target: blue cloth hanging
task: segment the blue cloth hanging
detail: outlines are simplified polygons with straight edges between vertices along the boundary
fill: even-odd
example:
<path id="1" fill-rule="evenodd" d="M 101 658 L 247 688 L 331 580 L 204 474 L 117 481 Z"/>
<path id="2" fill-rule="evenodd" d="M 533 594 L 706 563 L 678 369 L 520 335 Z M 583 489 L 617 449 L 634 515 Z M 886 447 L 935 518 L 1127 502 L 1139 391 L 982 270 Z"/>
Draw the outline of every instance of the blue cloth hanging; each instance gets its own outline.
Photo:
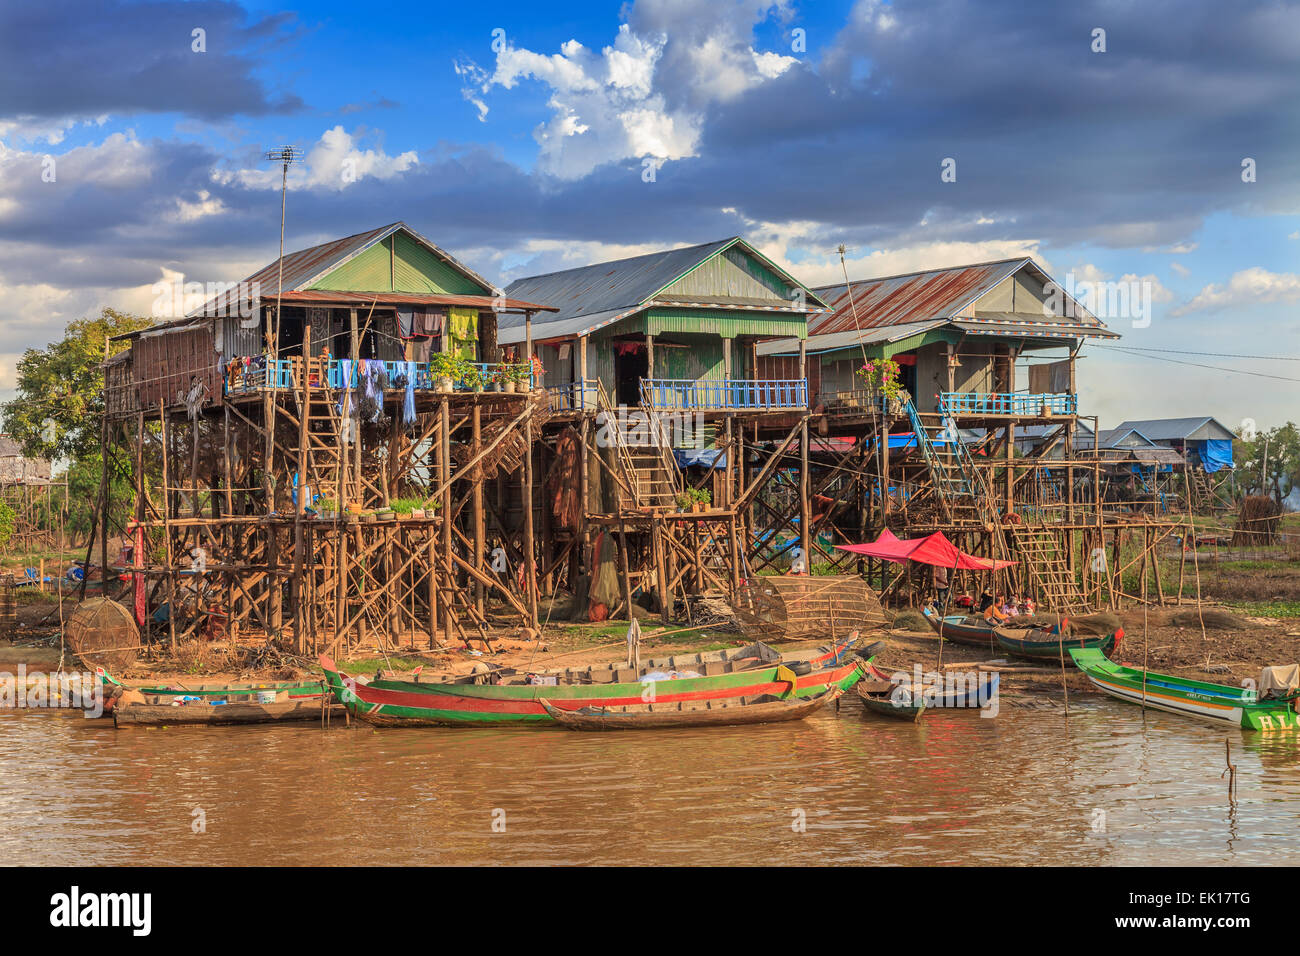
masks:
<path id="1" fill-rule="evenodd" d="M 406 382 L 403 406 L 403 422 L 408 425 L 412 424 L 416 419 L 415 400 L 415 387 L 416 365 L 415 361 L 407 361 L 404 368 Z"/>

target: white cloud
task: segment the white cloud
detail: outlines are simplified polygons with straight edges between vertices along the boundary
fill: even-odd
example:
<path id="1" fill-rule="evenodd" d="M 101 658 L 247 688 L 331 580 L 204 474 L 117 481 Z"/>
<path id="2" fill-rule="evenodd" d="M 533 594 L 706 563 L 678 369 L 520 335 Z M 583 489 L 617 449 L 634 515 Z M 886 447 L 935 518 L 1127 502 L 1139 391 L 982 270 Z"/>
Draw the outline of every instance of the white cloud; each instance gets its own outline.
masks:
<path id="1" fill-rule="evenodd" d="M 1179 276 L 1184 278 L 1190 275 L 1190 270 L 1177 261 L 1172 261 L 1170 264 L 1170 269 Z"/>
<path id="2" fill-rule="evenodd" d="M 1273 273 L 1257 266 L 1233 274 L 1226 285 L 1208 284 L 1188 303 L 1173 310 L 1171 314 L 1177 316 L 1194 312 L 1283 301 L 1288 302 L 1300 302 L 1300 275 L 1293 273 Z"/>
<path id="3" fill-rule="evenodd" d="M 630 22 L 621 24 L 612 43 L 597 52 L 572 39 L 562 44 L 558 53 L 548 55 L 505 43 L 491 73 L 471 62 L 456 62 L 453 67 L 464 83 L 462 94 L 484 120 L 488 114 L 487 96 L 495 86 L 510 91 L 529 79 L 549 87 L 549 118 L 533 130 L 539 149 L 538 167 L 542 172 L 567 180 L 581 178 L 603 164 L 651 157 L 659 163 L 696 155 L 708 106 L 727 101 L 782 75 L 798 62 L 797 58 L 752 48 L 753 25 L 785 6 L 780 3 L 684 4 L 676 0 L 641 0 L 629 13 Z"/>
<path id="4" fill-rule="evenodd" d="M 848 255 L 845 265 L 850 279 L 855 280 L 888 276 L 1010 258 L 1031 257 L 1051 274 L 1052 266 L 1039 252 L 1039 240 L 993 240 L 982 242 L 957 241 L 924 243 L 889 249 L 876 249 L 864 255 Z M 843 283 L 844 277 L 837 252 L 831 250 L 824 254 L 802 259 L 792 264 L 782 255 L 771 255 L 804 283 L 814 286 Z M 765 254 L 771 254 L 777 247 L 760 244 Z"/>
<path id="5" fill-rule="evenodd" d="M 382 148 L 364 149 L 359 147 L 357 137 L 338 124 L 323 133 L 317 143 L 308 150 L 302 164 L 290 168 L 288 179 L 291 187 L 341 190 L 365 178 L 390 179 L 403 173 L 419 163 L 416 151 L 407 151 L 394 156 L 386 153 Z M 247 189 L 279 189 L 281 182 L 281 171 L 278 165 L 268 162 L 265 167 L 252 169 L 218 170 L 213 172 L 213 181 L 224 184 L 235 182 Z"/>

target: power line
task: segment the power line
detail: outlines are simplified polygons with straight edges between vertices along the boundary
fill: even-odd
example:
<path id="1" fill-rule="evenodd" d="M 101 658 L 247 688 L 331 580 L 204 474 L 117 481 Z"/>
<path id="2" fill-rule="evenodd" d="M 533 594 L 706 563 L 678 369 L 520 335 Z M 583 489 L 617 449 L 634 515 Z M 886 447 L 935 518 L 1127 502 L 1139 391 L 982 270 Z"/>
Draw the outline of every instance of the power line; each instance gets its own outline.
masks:
<path id="1" fill-rule="evenodd" d="M 1165 357 L 1158 355 L 1151 355 L 1138 352 L 1133 352 L 1134 356 L 1192 367 L 1224 372 L 1249 375 L 1258 378 L 1300 383 L 1300 378 L 1296 378 L 1269 374 L 1246 369 L 1241 369 L 1190 362 Z M 1115 349 L 1121 347 L 1111 346 L 1092 346 L 1095 347 Z"/>
<path id="2" fill-rule="evenodd" d="M 1173 354 L 1201 356 L 1283 361 L 1300 362 L 1300 357 L 1257 355 L 1252 355 L 1235 353 L 1205 352 L 1144 347 L 1109 345 L 1098 345 L 1093 348 L 1114 349 L 1133 352 L 1155 352 Z"/>

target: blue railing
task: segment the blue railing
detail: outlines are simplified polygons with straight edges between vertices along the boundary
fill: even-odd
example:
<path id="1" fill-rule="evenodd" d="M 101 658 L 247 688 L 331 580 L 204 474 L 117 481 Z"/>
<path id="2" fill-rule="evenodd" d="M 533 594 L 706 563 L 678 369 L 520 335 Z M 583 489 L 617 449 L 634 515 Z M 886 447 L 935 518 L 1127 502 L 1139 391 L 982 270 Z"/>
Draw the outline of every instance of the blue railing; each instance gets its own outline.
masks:
<path id="1" fill-rule="evenodd" d="M 239 392 L 266 389 L 291 389 L 296 387 L 296 377 L 302 363 L 297 359 L 266 360 L 261 368 L 247 370 L 239 374 L 234 381 L 227 383 L 227 392 Z M 397 388 L 393 382 L 413 371 L 416 390 L 435 390 L 438 381 L 430 368 L 430 362 L 382 361 L 390 389 Z M 360 387 L 361 377 L 358 365 L 347 360 L 331 359 L 325 369 L 325 382 L 315 382 L 316 387 L 339 389 Z M 527 368 L 526 363 L 514 365 L 503 363 L 471 363 L 485 388 L 496 373 L 506 370 Z M 471 385 L 465 382 L 456 382 L 453 387 L 459 391 L 471 390 Z M 534 377 L 530 374 L 518 385 L 528 388 L 532 387 Z M 362 360 L 369 367 L 380 360 Z"/>
<path id="2" fill-rule="evenodd" d="M 939 394 L 940 412 L 959 416 L 982 415 L 1005 415 L 1036 416 L 1041 414 L 1064 415 L 1077 413 L 1077 395 L 1069 393 L 990 393 L 968 392 L 944 392 Z"/>
<path id="3" fill-rule="evenodd" d="M 595 380 L 587 380 L 583 382 L 574 382 L 545 386 L 549 396 L 549 404 L 552 412 L 560 412 L 590 410 L 594 411 L 597 407 L 599 388 L 599 383 Z"/>
<path id="4" fill-rule="evenodd" d="M 807 384 L 805 380 L 687 380 L 641 379 L 641 392 L 643 403 L 657 409 L 728 410 L 803 409 L 807 404 Z"/>

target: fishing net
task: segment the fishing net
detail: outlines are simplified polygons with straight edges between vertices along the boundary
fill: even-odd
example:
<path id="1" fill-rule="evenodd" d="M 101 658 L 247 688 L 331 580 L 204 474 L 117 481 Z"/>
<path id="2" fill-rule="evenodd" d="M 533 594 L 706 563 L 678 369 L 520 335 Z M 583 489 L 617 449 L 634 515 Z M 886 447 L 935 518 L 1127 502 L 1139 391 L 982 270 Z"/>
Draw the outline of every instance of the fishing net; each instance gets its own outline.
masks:
<path id="1" fill-rule="evenodd" d="M 65 636 L 68 647 L 89 667 L 102 666 L 111 672 L 124 670 L 136 661 L 140 646 L 140 633 L 130 611 L 122 605 L 107 598 L 95 598 L 82 602 L 73 612 L 66 623 Z"/>
<path id="2" fill-rule="evenodd" d="M 846 637 L 852 630 L 883 626 L 887 621 L 876 595 L 863 579 L 855 575 L 813 576 L 787 575 L 783 576 L 757 576 L 741 587 L 734 609 L 743 632 L 752 639 L 793 640 Z"/>

